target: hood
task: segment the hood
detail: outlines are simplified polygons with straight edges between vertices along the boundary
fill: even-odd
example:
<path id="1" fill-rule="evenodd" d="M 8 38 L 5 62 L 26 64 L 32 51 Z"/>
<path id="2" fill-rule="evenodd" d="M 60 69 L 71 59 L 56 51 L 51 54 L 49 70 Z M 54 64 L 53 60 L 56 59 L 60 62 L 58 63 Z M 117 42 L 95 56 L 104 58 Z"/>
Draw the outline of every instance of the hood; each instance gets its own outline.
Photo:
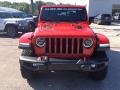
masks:
<path id="1" fill-rule="evenodd" d="M 14 24 L 18 24 L 19 25 L 24 26 L 28 25 L 28 23 L 25 19 L 17 18 L 7 18 L 9 19 L 5 19 L 6 23 Z"/>
<path id="2" fill-rule="evenodd" d="M 12 21 L 25 21 L 25 19 L 19 18 L 8 18 L 3 20 L 6 20 L 9 21 L 7 20 Z"/>
<path id="3" fill-rule="evenodd" d="M 33 21 L 33 18 L 31 17 L 25 17 L 27 18 L 23 18 L 28 21 Z"/>
<path id="4" fill-rule="evenodd" d="M 37 36 L 74 36 L 72 37 L 77 36 L 82 36 L 87 37 L 85 36 L 89 37 L 94 36 L 94 34 L 92 30 L 89 26 L 88 23 L 85 22 L 77 23 L 72 22 L 74 23 L 64 22 L 55 22 L 57 23 L 51 22 L 43 22 L 45 23 L 41 22 L 43 23 L 39 23 L 38 27 L 35 32 L 34 34 Z"/>

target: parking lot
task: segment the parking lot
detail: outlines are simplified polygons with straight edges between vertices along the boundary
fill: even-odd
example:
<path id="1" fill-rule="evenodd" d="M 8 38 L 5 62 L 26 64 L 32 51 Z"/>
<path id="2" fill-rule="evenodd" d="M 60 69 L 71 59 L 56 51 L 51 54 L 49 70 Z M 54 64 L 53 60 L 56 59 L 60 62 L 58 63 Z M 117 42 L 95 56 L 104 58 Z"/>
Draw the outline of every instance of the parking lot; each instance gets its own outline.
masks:
<path id="1" fill-rule="evenodd" d="M 100 26 L 93 24 L 91 26 L 95 32 L 97 32 L 101 33 L 107 36 L 110 40 L 111 47 L 111 51 L 107 53 L 110 60 L 110 62 L 108 74 L 107 78 L 104 81 L 100 82 L 94 81 L 90 79 L 86 73 L 70 72 L 61 72 L 47 73 L 43 73 L 39 75 L 39 77 L 33 80 L 26 80 L 22 78 L 20 73 L 19 66 L 19 60 L 20 52 L 21 52 L 18 48 L 18 38 L 8 38 L 4 35 L 6 34 L 0 34 L 0 90 L 33 90 L 31 89 L 40 90 L 119 90 L 120 88 L 120 23 L 114 23 L 110 26 L 108 26 L 98 25 Z"/>

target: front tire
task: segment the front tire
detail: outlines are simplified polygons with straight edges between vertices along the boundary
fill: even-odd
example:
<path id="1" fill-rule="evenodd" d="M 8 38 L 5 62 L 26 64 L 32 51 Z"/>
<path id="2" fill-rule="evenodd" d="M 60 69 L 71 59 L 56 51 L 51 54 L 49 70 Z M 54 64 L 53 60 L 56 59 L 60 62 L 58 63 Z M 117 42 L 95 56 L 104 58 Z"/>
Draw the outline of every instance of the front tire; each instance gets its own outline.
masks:
<path id="1" fill-rule="evenodd" d="M 13 38 L 17 36 L 16 35 L 18 34 L 17 28 L 14 26 L 8 26 L 7 25 L 6 30 L 8 36 Z"/>
<path id="2" fill-rule="evenodd" d="M 111 25 L 111 22 L 108 22 L 107 25 Z"/>
<path id="3" fill-rule="evenodd" d="M 26 79 L 31 79 L 35 77 L 36 77 L 37 73 L 34 71 L 27 69 L 23 67 L 22 62 L 20 62 L 20 69 L 22 77 Z M 21 56 L 32 56 L 30 57 L 34 56 L 33 51 L 29 49 L 24 49 L 22 52 Z"/>
<path id="4" fill-rule="evenodd" d="M 108 70 L 108 65 L 106 66 L 101 70 L 93 72 L 91 72 L 89 73 L 91 78 L 94 80 L 100 80 L 98 81 L 103 80 L 106 78 Z M 109 62 L 109 58 L 108 60 L 107 55 L 105 51 L 96 51 L 94 55 L 93 54 L 93 58 L 97 59 L 96 60 L 100 58 L 106 58 L 106 61 Z"/>
<path id="5" fill-rule="evenodd" d="M 106 67 L 102 70 L 94 72 L 90 72 L 90 77 L 94 80 L 104 80 L 105 79 L 107 75 L 108 67 Z"/>
<path id="6" fill-rule="evenodd" d="M 32 79 L 35 75 L 36 74 L 32 71 L 28 70 L 20 65 L 20 69 L 22 77 L 25 79 Z"/>

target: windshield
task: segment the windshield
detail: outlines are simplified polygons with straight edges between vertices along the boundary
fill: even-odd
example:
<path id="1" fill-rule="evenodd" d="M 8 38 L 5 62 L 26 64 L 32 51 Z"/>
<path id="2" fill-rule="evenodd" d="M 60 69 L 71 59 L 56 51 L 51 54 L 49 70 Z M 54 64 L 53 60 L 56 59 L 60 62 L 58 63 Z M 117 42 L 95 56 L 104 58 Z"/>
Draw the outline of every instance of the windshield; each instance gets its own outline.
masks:
<path id="1" fill-rule="evenodd" d="M 12 18 L 11 14 L 9 13 L 4 12 L 0 12 L 0 18 Z"/>
<path id="2" fill-rule="evenodd" d="M 103 17 L 111 17 L 111 15 L 109 14 L 103 14 Z"/>
<path id="3" fill-rule="evenodd" d="M 12 17 L 15 18 L 26 18 L 28 16 L 24 13 L 19 12 L 17 13 L 12 13 Z"/>
<path id="4" fill-rule="evenodd" d="M 86 9 L 84 8 L 43 8 L 42 10 L 40 19 L 46 21 L 86 21 L 87 19 Z"/>

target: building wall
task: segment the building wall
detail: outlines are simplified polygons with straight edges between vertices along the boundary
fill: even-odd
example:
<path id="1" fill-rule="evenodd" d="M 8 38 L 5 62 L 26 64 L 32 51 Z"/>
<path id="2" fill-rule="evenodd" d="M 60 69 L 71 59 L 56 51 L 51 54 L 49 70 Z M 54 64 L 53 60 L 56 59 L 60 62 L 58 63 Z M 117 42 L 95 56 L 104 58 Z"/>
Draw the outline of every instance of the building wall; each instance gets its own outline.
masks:
<path id="1" fill-rule="evenodd" d="M 89 11 L 89 0 L 79 0 L 79 2 L 75 4 L 79 5 L 83 5 L 86 6 L 87 12 Z"/>
<path id="2" fill-rule="evenodd" d="M 111 14 L 112 12 L 112 6 L 110 1 L 112 0 L 107 1 L 109 0 L 90 0 L 89 5 L 89 15 L 92 16 L 96 16 L 98 14 L 104 13 Z"/>
<path id="3" fill-rule="evenodd" d="M 105 13 L 112 14 L 112 6 L 115 4 L 120 4 L 120 0 L 89 0 L 89 6 L 88 4 L 89 9 L 88 10 L 89 16 L 96 16 L 98 14 Z"/>

